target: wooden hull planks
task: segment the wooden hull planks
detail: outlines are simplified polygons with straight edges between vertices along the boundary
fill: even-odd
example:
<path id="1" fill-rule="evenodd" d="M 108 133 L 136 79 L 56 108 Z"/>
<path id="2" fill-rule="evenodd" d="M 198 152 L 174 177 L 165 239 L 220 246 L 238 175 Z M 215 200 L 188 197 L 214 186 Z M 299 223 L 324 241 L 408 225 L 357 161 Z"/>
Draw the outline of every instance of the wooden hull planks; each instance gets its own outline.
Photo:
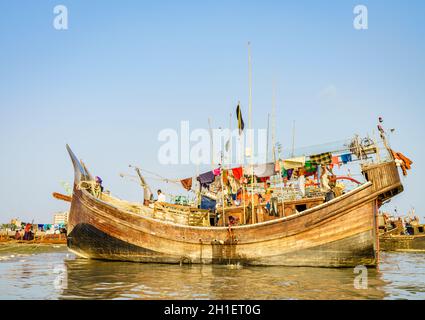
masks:
<path id="1" fill-rule="evenodd" d="M 406 235 L 388 235 L 386 236 L 380 236 L 380 250 L 385 251 L 392 251 L 413 252 L 425 252 L 425 235 L 416 235 L 412 236 Z"/>
<path id="2" fill-rule="evenodd" d="M 345 194 L 330 201 L 293 215 L 259 223 L 231 227 L 209 227 L 184 225 L 155 219 L 151 208 L 145 207 L 138 213 L 113 203 L 99 199 L 87 191 L 77 188 L 81 180 L 88 179 L 88 173 L 68 147 L 75 170 L 75 180 L 68 225 L 68 246 L 71 251 L 82 257 L 94 259 L 158 263 L 238 264 L 265 266 L 354 267 L 358 265 L 376 266 L 378 248 L 377 229 L 376 225 L 379 191 L 373 186 L 372 182 L 368 182 Z M 399 180 L 391 183 L 399 189 Z M 384 185 L 385 191 L 391 190 L 391 186 Z"/>

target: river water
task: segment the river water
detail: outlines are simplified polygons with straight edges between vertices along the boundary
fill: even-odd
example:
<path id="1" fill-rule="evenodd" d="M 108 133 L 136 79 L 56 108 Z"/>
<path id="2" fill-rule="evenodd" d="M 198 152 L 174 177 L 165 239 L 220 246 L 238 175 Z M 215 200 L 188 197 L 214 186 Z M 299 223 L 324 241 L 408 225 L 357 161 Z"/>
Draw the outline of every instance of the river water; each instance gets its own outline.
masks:
<path id="1" fill-rule="evenodd" d="M 420 299 L 425 300 L 425 253 L 381 253 L 381 262 L 378 270 L 374 269 L 361 270 L 347 269 L 273 267 L 256 267 L 196 265 L 162 265 L 116 262 L 109 262 L 81 259 L 68 252 L 65 246 L 51 245 L 0 245 L 0 299 Z"/>

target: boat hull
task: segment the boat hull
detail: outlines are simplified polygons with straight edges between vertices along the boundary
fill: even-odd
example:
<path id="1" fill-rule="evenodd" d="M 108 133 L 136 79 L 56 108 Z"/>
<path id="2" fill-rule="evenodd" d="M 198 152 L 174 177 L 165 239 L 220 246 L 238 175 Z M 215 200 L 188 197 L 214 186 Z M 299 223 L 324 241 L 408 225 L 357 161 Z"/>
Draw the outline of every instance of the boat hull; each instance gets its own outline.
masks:
<path id="1" fill-rule="evenodd" d="M 413 252 L 425 252 L 425 235 L 408 236 L 406 235 L 394 235 L 390 236 L 380 236 L 380 250 L 385 251 L 392 251 Z"/>
<path id="2" fill-rule="evenodd" d="M 177 255 L 165 254 L 132 244 L 109 235 L 91 225 L 85 224 L 79 224 L 73 231 L 68 239 L 68 246 L 72 252 L 83 258 L 105 260 L 156 263 L 182 264 L 191 263 L 214 264 L 230 264 L 276 266 L 299 266 L 322 267 L 350 267 L 359 265 L 372 266 L 376 265 L 374 246 L 370 244 L 373 242 L 373 234 L 370 230 L 343 239 L 313 247 L 266 257 L 249 258 L 236 255 L 236 245 L 216 245 L 210 257 L 202 257 L 192 259 Z"/>
<path id="3" fill-rule="evenodd" d="M 149 214 L 150 207 L 144 207 L 140 213 L 130 212 L 101 198 L 97 198 L 86 190 L 79 188 L 80 181 L 91 179 L 90 175 L 68 147 L 74 167 L 75 180 L 68 225 L 68 246 L 71 251 L 84 258 L 152 263 L 242 264 L 247 265 L 270 266 L 352 267 L 360 265 L 369 266 L 376 266 L 379 249 L 377 234 L 378 191 L 373 188 L 372 182 L 368 182 L 345 194 L 330 201 L 299 213 L 273 220 L 254 224 L 226 227 L 208 227 L 183 225 L 156 219 Z"/>
<path id="4" fill-rule="evenodd" d="M 351 194 L 296 215 L 253 225 L 240 226 L 230 229 L 226 227 L 191 227 L 160 221 L 129 212 L 124 212 L 99 199 L 94 198 L 88 191 L 75 189 L 69 219 L 68 247 L 76 254 L 85 258 L 156 263 L 186 263 L 219 264 L 238 263 L 248 265 L 265 265 L 331 267 L 350 267 L 359 265 L 376 266 L 375 207 L 375 200 L 370 197 L 370 185 L 366 185 Z"/>

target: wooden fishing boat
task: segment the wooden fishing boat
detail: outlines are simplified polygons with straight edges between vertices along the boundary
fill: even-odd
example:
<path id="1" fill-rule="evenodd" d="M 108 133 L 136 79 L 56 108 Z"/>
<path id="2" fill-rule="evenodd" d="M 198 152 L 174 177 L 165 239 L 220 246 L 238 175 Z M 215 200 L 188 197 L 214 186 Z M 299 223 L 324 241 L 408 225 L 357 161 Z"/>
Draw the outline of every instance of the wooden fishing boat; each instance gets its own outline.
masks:
<path id="1" fill-rule="evenodd" d="M 392 161 L 362 167 L 367 182 L 333 200 L 312 206 L 301 212 L 287 213 L 283 210 L 283 216 L 272 220 L 237 226 L 218 226 L 191 225 L 181 220 L 165 219 L 159 215 L 167 216 L 165 209 L 127 202 L 102 193 L 100 195 L 81 185 L 89 185 L 93 178 L 87 169 L 67 146 L 74 168 L 74 186 L 69 217 L 67 242 L 69 249 L 80 257 L 96 259 L 157 263 L 178 263 L 221 264 L 235 263 L 268 266 L 273 265 L 290 266 L 339 267 L 351 267 L 359 265 L 373 266 L 377 265 L 378 243 L 378 231 L 377 220 L 379 205 L 387 199 L 403 191 L 396 164 Z M 199 212 L 201 217 L 206 212 Z M 189 214 L 195 214 L 189 210 Z"/>
<path id="2" fill-rule="evenodd" d="M 379 234 L 380 246 L 381 251 L 421 252 L 425 252 L 425 224 L 420 224 L 418 219 L 413 220 L 407 224 L 403 224 L 402 218 L 390 220 L 385 219 L 383 215 L 379 215 L 379 220 L 380 236 Z"/>

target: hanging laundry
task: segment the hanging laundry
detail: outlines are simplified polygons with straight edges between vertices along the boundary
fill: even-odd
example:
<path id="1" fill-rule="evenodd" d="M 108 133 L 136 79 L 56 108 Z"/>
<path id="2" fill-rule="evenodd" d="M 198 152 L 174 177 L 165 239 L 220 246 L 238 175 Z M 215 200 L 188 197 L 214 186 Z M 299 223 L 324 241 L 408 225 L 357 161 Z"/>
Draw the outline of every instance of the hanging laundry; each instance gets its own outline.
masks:
<path id="1" fill-rule="evenodd" d="M 407 170 L 410 170 L 413 163 L 412 161 L 401 153 L 399 152 L 394 152 L 394 151 L 390 149 L 391 152 L 395 160 L 397 165 L 401 167 L 404 176 L 407 176 Z"/>
<path id="2" fill-rule="evenodd" d="M 241 167 L 237 167 L 239 168 L 233 168 L 232 171 L 233 175 L 236 180 L 240 181 L 243 175 L 243 168 Z"/>
<path id="3" fill-rule="evenodd" d="M 305 167 L 300 167 L 302 168 L 298 168 L 297 171 L 297 176 L 299 177 L 305 175 L 307 173 Z"/>
<path id="4" fill-rule="evenodd" d="M 318 167 L 317 164 L 312 163 L 309 159 L 308 161 L 305 162 L 305 166 L 304 166 L 306 173 L 314 173 L 316 172 Z"/>
<path id="5" fill-rule="evenodd" d="M 269 177 L 261 177 L 260 180 L 262 182 L 266 182 L 271 178 Z"/>
<path id="6" fill-rule="evenodd" d="M 203 209 L 210 210 L 214 210 L 216 206 L 216 200 L 214 200 L 205 196 L 203 196 L 201 197 L 201 201 L 200 208 Z"/>
<path id="7" fill-rule="evenodd" d="M 214 181 L 215 177 L 214 173 L 211 171 L 204 173 L 200 175 L 197 177 L 197 181 L 199 181 L 202 187 L 206 187 L 206 188 Z"/>
<path id="8" fill-rule="evenodd" d="M 292 175 L 294 171 L 294 169 L 288 169 L 287 172 L 287 176 L 288 180 L 291 180 Z"/>
<path id="9" fill-rule="evenodd" d="M 344 165 L 345 164 L 352 161 L 352 157 L 351 153 L 349 154 L 347 154 L 341 155 L 341 161 Z"/>
<path id="10" fill-rule="evenodd" d="M 218 169 L 214 169 L 213 172 L 214 175 L 217 176 L 221 174 L 221 168 L 216 168 Z"/>
<path id="11" fill-rule="evenodd" d="M 321 180 L 322 170 L 321 166 L 318 166 L 317 169 L 317 171 L 315 175 L 315 178 L 317 181 L 318 186 L 321 187 Z"/>
<path id="12" fill-rule="evenodd" d="M 223 170 L 223 181 L 224 185 L 227 185 L 228 184 L 228 180 L 229 172 L 228 170 Z"/>
<path id="13" fill-rule="evenodd" d="M 327 153 L 323 153 L 315 155 L 311 155 L 310 157 L 310 161 L 316 164 L 318 164 L 327 165 L 332 163 L 332 154 L 329 152 L 325 152 Z"/>
<path id="14" fill-rule="evenodd" d="M 190 191 L 192 187 L 192 183 L 193 179 L 191 178 L 186 178 L 188 179 L 184 179 L 180 181 L 184 189 L 188 190 L 189 191 Z"/>
<path id="15" fill-rule="evenodd" d="M 288 159 L 283 160 L 283 166 L 286 170 L 291 169 L 296 169 L 304 166 L 306 161 L 305 160 L 305 156 L 301 156 L 303 157 L 299 157 Z"/>
<path id="16" fill-rule="evenodd" d="M 269 177 L 275 175 L 275 164 L 273 163 L 268 163 L 266 164 L 258 164 L 253 166 L 253 169 L 254 175 L 260 178 L 265 177 Z M 250 175 L 251 173 L 251 167 L 249 167 L 248 170 L 246 170 Z"/>
<path id="17" fill-rule="evenodd" d="M 333 156 L 332 159 L 332 165 L 338 165 L 338 168 L 342 167 L 341 166 L 339 159 L 339 156 Z"/>

